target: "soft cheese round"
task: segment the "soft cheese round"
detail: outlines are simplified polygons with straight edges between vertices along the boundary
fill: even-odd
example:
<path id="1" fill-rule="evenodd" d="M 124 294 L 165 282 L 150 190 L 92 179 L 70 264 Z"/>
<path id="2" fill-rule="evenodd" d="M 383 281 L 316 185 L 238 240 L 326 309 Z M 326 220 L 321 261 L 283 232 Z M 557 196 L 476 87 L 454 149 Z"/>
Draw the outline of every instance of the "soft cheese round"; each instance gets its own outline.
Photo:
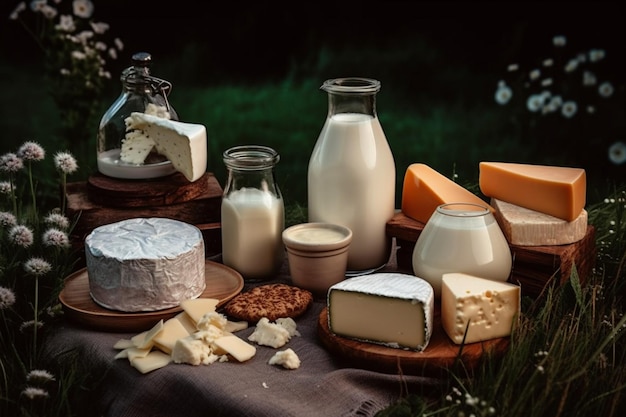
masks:
<path id="1" fill-rule="evenodd" d="M 98 304 L 106 308 L 127 312 L 152 311 L 178 306 L 182 301 L 199 297 L 206 287 L 205 274 L 205 253 L 203 237 L 200 230 L 191 224 L 166 218 L 135 218 L 97 227 L 85 238 L 85 252 L 91 297 Z"/>

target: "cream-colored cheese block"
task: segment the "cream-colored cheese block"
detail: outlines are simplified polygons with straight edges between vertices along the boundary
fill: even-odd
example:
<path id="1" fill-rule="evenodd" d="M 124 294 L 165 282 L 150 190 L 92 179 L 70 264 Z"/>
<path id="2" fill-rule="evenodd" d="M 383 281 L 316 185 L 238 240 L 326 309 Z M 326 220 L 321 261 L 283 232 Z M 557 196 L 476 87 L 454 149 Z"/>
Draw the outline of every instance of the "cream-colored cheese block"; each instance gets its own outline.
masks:
<path id="1" fill-rule="evenodd" d="M 175 317 L 173 317 L 164 322 L 162 330 L 153 339 L 154 344 L 161 350 L 166 353 L 171 353 L 177 340 L 186 337 L 190 335 L 185 326 Z"/>
<path id="2" fill-rule="evenodd" d="M 233 333 L 243 330 L 247 329 L 249 325 L 247 321 L 236 321 L 238 322 L 228 320 L 224 329 L 222 329 L 226 332 Z"/>
<path id="3" fill-rule="evenodd" d="M 300 367 L 301 363 L 300 359 L 293 349 L 289 348 L 282 351 L 278 351 L 269 359 L 268 363 L 271 365 L 279 365 L 287 369 L 296 369 Z"/>
<path id="4" fill-rule="evenodd" d="M 148 373 L 160 368 L 167 366 L 172 360 L 170 355 L 157 350 L 154 350 L 144 357 L 135 357 L 134 359 L 130 360 L 130 364 L 140 372 L 144 374 Z"/>
<path id="5" fill-rule="evenodd" d="M 443 328 L 452 341 L 457 344 L 466 343 L 471 343 L 509 336 L 512 330 L 515 319 L 520 315 L 520 302 L 521 292 L 519 286 L 506 282 L 495 281 L 461 273 L 447 273 L 442 275 L 441 318 Z"/>
<path id="6" fill-rule="evenodd" d="M 181 302 L 181 309 L 189 315 L 193 322 L 197 325 L 205 314 L 211 312 L 215 312 L 217 304 L 219 303 L 219 299 L 209 298 L 198 298 L 194 299 L 191 299 Z"/>
<path id="7" fill-rule="evenodd" d="M 164 320 L 161 319 L 149 330 L 138 334 L 132 337 L 131 339 L 137 348 L 148 348 L 154 346 L 154 338 L 163 330 Z"/>
<path id="8" fill-rule="evenodd" d="M 131 131 L 126 134 L 124 140 L 122 140 L 120 158 L 124 162 L 129 164 L 138 165 L 142 165 L 150 153 L 154 148 L 155 144 L 154 140 L 146 136 L 140 131 Z"/>
<path id="9" fill-rule="evenodd" d="M 385 345 L 389 347 L 420 351 L 425 349 L 429 343 L 433 327 L 434 303 L 434 290 L 428 282 L 413 275 L 394 273 L 376 273 L 347 279 L 330 287 L 327 298 L 329 327 L 330 331 L 338 336 Z"/>
<path id="10" fill-rule="evenodd" d="M 134 149 L 134 143 L 141 136 L 154 142 L 154 147 L 158 153 L 165 156 L 169 159 L 176 170 L 180 172 L 191 182 L 195 181 L 205 174 L 207 166 L 207 137 L 205 125 L 170 120 L 145 113 L 133 112 L 125 121 L 128 133 L 139 130 L 141 135 L 134 134 L 127 137 L 122 145 Z M 130 154 L 123 149 L 120 157 L 123 162 L 136 163 L 139 156 L 135 154 Z"/>
<path id="11" fill-rule="evenodd" d="M 171 353 L 172 359 L 175 363 L 184 363 L 197 366 L 201 364 L 206 365 L 210 364 L 218 360 L 219 356 L 214 354 L 210 346 L 201 339 L 196 338 L 194 335 L 191 335 L 177 340 Z"/>
<path id="12" fill-rule="evenodd" d="M 185 328 L 189 334 L 192 334 L 198 330 L 197 325 L 185 311 L 182 311 L 175 316 L 176 320 L 177 318 Z"/>
<path id="13" fill-rule="evenodd" d="M 262 317 L 257 323 L 255 329 L 252 334 L 249 335 L 248 340 L 256 343 L 260 345 L 271 346 L 269 347 L 278 348 L 284 346 L 289 341 L 291 337 L 289 330 L 279 324 L 270 322 L 267 317 Z"/>
<path id="14" fill-rule="evenodd" d="M 569 221 L 573 221 L 578 218 L 586 203 L 586 173 L 584 169 L 578 168 L 499 162 L 480 162 L 479 185 L 481 192 L 486 196 L 550 215 Z"/>
<path id="15" fill-rule="evenodd" d="M 442 204 L 451 203 L 469 203 L 478 204 L 489 208 L 493 210 L 486 202 L 476 195 L 430 167 L 421 163 L 414 163 L 407 168 L 404 179 L 403 186 L 401 208 L 403 214 L 425 224 L 430 218 L 437 207 Z"/>
<path id="16" fill-rule="evenodd" d="M 568 221 L 540 212 L 495 199 L 491 199 L 491 205 L 495 210 L 494 215 L 504 234 L 510 244 L 522 246 L 545 246 L 570 244 L 581 240 L 585 236 L 588 224 L 588 213 L 584 208 L 578 217 L 572 221 Z"/>
<path id="17" fill-rule="evenodd" d="M 218 348 L 230 355 L 240 362 L 244 362 L 252 358 L 256 353 L 256 347 L 248 343 L 244 340 L 234 335 L 225 335 L 215 340 L 214 343 Z"/>

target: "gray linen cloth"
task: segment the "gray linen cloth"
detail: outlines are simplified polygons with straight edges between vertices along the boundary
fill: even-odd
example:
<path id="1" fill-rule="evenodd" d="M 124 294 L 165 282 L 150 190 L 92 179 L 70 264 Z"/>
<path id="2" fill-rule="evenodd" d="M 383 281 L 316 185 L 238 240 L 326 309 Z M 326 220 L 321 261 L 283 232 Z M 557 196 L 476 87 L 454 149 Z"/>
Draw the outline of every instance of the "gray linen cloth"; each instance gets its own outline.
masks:
<path id="1" fill-rule="evenodd" d="M 93 331 L 64 320 L 45 344 L 45 357 L 52 361 L 69 360 L 77 355 L 79 366 L 101 377 L 96 389 L 88 393 L 92 416 L 135 417 L 183 416 L 188 417 L 222 416 L 372 416 L 409 392 L 429 396 L 439 390 L 439 380 L 419 375 L 402 375 L 376 371 L 365 366 L 354 367 L 325 348 L 318 338 L 318 318 L 327 301 L 318 299 L 305 314 L 295 319 L 301 336 L 294 336 L 286 345 L 279 349 L 258 345 L 256 355 L 249 361 L 242 363 L 235 361 L 196 366 L 175 363 L 146 374 L 141 374 L 129 364 L 127 359 L 114 359 L 117 350 L 112 347 L 120 338 L 129 338 L 135 334 Z M 302 361 L 299 369 L 289 370 L 267 364 L 274 352 L 292 347 Z M 283 266 L 281 274 L 274 282 L 289 282 L 287 267 Z M 251 327 L 236 334 L 245 340 L 254 331 Z M 385 269 L 393 269 L 395 265 L 390 263 Z"/>

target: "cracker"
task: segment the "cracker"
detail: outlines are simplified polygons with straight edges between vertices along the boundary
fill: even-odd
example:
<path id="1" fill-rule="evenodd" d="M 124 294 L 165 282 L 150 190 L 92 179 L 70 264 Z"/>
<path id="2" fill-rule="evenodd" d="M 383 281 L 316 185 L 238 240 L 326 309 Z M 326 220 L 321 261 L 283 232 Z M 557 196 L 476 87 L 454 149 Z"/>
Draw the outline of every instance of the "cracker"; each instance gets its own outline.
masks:
<path id="1" fill-rule="evenodd" d="M 256 323 L 263 317 L 267 317 L 270 321 L 274 321 L 279 318 L 284 318 L 289 317 L 294 318 L 299 316 L 304 313 L 313 301 L 313 297 L 310 291 L 286 284 L 274 283 L 276 284 L 267 284 L 256 287 L 235 297 L 224 306 L 224 310 L 227 315 L 238 319 Z"/>

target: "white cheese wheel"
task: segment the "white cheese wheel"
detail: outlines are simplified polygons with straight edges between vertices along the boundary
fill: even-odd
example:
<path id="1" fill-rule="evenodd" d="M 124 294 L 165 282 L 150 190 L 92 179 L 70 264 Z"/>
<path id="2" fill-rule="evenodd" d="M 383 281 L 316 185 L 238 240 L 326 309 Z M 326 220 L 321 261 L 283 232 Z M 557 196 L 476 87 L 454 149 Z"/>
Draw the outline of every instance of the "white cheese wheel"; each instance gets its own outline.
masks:
<path id="1" fill-rule="evenodd" d="M 432 336 L 434 308 L 434 289 L 427 281 L 413 275 L 397 273 L 376 273 L 347 279 L 330 287 L 327 298 L 329 327 L 330 331 L 336 335 L 362 341 L 385 345 L 389 347 L 421 351 L 426 348 Z"/>
<path id="2" fill-rule="evenodd" d="M 179 306 L 182 301 L 199 297 L 206 287 L 205 274 L 205 254 L 203 237 L 200 230 L 191 224 L 166 218 L 136 218 L 98 227 L 91 232 L 85 240 L 85 252 L 91 297 L 98 304 L 109 309 L 128 312 L 152 311 Z"/>

